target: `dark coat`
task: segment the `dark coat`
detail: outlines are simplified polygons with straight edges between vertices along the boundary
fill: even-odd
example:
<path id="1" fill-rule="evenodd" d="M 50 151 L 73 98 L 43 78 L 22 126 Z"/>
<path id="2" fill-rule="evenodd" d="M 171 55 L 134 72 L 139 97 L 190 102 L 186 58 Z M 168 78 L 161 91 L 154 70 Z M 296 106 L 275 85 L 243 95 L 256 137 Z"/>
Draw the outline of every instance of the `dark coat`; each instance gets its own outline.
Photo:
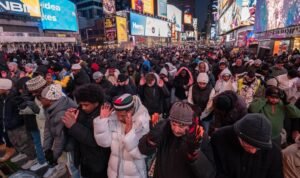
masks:
<path id="1" fill-rule="evenodd" d="M 210 94 L 213 88 L 209 83 L 206 87 L 207 88 L 201 89 L 199 88 L 198 84 L 194 84 L 192 90 L 192 100 L 195 106 L 199 107 L 199 108 L 202 113 L 206 107 L 209 100 Z"/>
<path id="2" fill-rule="evenodd" d="M 273 148 L 270 150 L 261 150 L 257 151 L 254 155 L 247 153 L 241 146 L 232 126 L 227 126 L 215 132 L 211 139 L 211 143 L 213 148 L 216 166 L 217 170 L 217 174 L 216 178 L 283 178 L 282 165 L 282 157 L 281 153 L 280 148 L 273 143 Z"/>
<path id="3" fill-rule="evenodd" d="M 19 108 L 16 106 L 18 105 L 17 94 L 11 91 L 8 95 L 1 95 L 0 98 L 0 124 L 7 130 L 12 130 L 17 128 L 23 125 L 23 121 L 20 116 L 19 113 Z"/>
<path id="4" fill-rule="evenodd" d="M 105 78 L 103 78 L 99 84 L 103 90 L 104 93 L 107 94 L 108 94 L 113 86 L 112 83 Z"/>
<path id="5" fill-rule="evenodd" d="M 148 145 L 147 141 L 148 135 L 146 135 L 140 140 L 139 144 L 139 148 L 141 153 L 146 155 L 150 155 L 156 152 L 156 160 L 154 174 L 154 178 L 214 178 L 215 172 L 213 164 L 213 160 L 212 151 L 209 144 L 207 139 L 203 139 L 201 143 L 201 148 L 199 151 L 199 158 L 194 161 L 193 162 L 187 159 L 187 151 L 185 147 L 186 143 L 183 138 L 179 138 L 175 136 L 172 132 L 169 120 L 164 120 L 162 124 L 164 124 L 163 128 L 161 144 L 157 146 L 157 149 Z"/>
<path id="6" fill-rule="evenodd" d="M 74 76 L 74 86 L 75 88 L 80 86 L 84 84 L 90 83 L 90 78 L 87 73 L 84 69 L 81 69 L 79 73 L 78 74 Z"/>
<path id="7" fill-rule="evenodd" d="M 81 172 L 81 176 L 89 178 L 103 178 L 107 177 L 107 170 L 108 162 L 110 154 L 110 148 L 103 148 L 97 145 L 94 137 L 93 122 L 94 118 L 98 117 L 99 111 L 98 107 L 95 111 L 90 114 L 87 114 L 82 111 L 80 111 L 77 122 L 68 130 L 69 135 L 75 139 L 75 143 L 74 154 L 75 156 L 74 161 L 77 168 L 80 164 Z"/>
<path id="8" fill-rule="evenodd" d="M 139 87 L 139 94 L 141 98 L 141 100 L 144 106 L 147 108 L 150 115 L 157 113 L 161 114 L 163 111 L 163 105 L 164 99 L 170 95 L 170 94 L 166 86 L 163 86 L 161 89 L 159 86 L 155 85 L 152 87 L 150 87 L 146 85 Z"/>

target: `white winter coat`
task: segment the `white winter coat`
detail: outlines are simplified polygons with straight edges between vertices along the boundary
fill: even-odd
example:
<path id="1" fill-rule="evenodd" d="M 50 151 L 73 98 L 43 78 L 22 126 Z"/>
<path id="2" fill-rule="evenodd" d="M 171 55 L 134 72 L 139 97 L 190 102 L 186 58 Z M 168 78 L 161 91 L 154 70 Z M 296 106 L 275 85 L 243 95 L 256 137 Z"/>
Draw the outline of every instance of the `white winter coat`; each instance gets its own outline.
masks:
<path id="1" fill-rule="evenodd" d="M 140 99 L 136 96 L 134 96 L 135 108 L 135 112 L 133 115 L 133 127 L 130 132 L 125 135 L 125 125 L 118 121 L 116 113 L 114 111 L 109 118 L 99 118 L 94 119 L 94 133 L 95 139 L 98 145 L 102 147 L 111 147 L 111 153 L 109 161 L 108 169 L 107 173 L 109 178 L 146 178 L 147 173 L 145 161 L 146 156 L 141 154 L 138 148 L 138 144 L 141 137 L 149 132 L 149 123 L 150 117 L 147 110 L 141 103 Z"/>

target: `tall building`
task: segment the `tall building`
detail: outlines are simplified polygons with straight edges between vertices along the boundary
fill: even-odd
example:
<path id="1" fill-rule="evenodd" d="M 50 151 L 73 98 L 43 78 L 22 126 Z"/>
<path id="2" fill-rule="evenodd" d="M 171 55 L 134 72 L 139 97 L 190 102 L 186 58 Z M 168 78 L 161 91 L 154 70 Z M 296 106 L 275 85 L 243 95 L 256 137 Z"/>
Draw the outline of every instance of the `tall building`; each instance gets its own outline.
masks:
<path id="1" fill-rule="evenodd" d="M 100 44 L 102 40 L 101 38 L 101 34 L 103 34 L 103 26 L 99 25 L 99 23 L 104 15 L 103 13 L 103 9 L 102 0 L 73 0 L 77 7 L 78 16 L 79 28 L 80 33 L 82 41 L 83 42 L 89 45 L 93 45 Z"/>

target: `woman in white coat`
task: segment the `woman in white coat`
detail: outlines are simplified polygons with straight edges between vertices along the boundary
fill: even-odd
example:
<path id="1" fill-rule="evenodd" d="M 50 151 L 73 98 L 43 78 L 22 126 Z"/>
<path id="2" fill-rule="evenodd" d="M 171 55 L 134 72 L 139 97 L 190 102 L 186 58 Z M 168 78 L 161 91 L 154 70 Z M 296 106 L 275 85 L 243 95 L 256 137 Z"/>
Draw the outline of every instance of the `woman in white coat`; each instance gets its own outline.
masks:
<path id="1" fill-rule="evenodd" d="M 133 96 L 129 94 L 124 94 L 113 101 L 113 108 L 108 104 L 102 105 L 100 116 L 94 120 L 94 134 L 97 144 L 102 147 L 111 147 L 111 153 L 107 172 L 109 178 L 146 178 L 147 172 L 145 161 L 146 156 L 141 154 L 138 148 L 138 144 L 141 137 L 149 132 L 149 123 L 150 117 L 146 108 L 142 105 L 140 100 L 137 96 Z"/>

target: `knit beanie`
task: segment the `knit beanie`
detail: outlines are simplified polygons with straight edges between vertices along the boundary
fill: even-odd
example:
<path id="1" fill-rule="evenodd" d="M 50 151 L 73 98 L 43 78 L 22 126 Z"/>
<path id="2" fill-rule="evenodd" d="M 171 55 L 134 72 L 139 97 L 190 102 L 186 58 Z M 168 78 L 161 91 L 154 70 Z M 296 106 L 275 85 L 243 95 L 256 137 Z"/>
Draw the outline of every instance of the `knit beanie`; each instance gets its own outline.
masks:
<path id="1" fill-rule="evenodd" d="M 58 84 L 52 84 L 43 89 L 42 93 L 41 94 L 42 97 L 49 100 L 54 101 L 58 100 L 63 96 L 62 87 Z"/>
<path id="2" fill-rule="evenodd" d="M 187 125 L 191 125 L 194 117 L 194 112 L 191 106 L 186 102 L 177 102 L 173 104 L 171 109 L 170 111 L 169 120 L 174 121 Z"/>
<path id="3" fill-rule="evenodd" d="M 272 135 L 272 127 L 270 121 L 262 114 L 248 114 L 234 124 L 234 130 L 238 137 L 240 138 L 247 143 L 255 147 L 262 149 L 268 149 L 272 148 L 271 133 Z"/>
<path id="4" fill-rule="evenodd" d="M 208 73 L 199 73 L 198 77 L 197 78 L 197 82 L 200 83 L 200 82 L 203 83 L 208 83 L 209 82 L 209 78 L 207 74 Z"/>
<path id="5" fill-rule="evenodd" d="M 12 87 L 12 81 L 9 79 L 4 78 L 0 78 L 0 89 L 5 90 L 10 90 Z"/>
<path id="6" fill-rule="evenodd" d="M 98 79 L 104 76 L 100 71 L 98 71 L 92 74 L 94 75 L 92 76 L 94 80 Z"/>
<path id="7" fill-rule="evenodd" d="M 35 91 L 45 86 L 46 84 L 46 80 L 41 76 L 37 76 L 33 78 L 26 82 L 27 89 L 30 91 Z"/>
<path id="8" fill-rule="evenodd" d="M 130 94 L 126 94 L 128 93 L 124 94 L 116 98 L 113 102 L 113 106 L 116 111 L 120 111 L 127 110 L 131 109 L 134 105 L 133 96 Z"/>

